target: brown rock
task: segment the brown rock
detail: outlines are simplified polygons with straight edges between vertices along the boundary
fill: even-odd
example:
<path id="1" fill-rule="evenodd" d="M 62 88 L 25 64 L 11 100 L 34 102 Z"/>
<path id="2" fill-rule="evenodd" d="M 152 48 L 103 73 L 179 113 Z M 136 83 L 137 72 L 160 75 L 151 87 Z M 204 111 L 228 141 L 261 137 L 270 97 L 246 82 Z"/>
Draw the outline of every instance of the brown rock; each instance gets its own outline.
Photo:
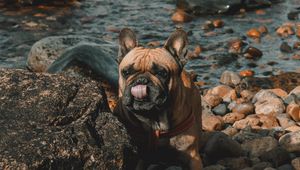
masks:
<path id="1" fill-rule="evenodd" d="M 291 91 L 290 91 L 289 95 L 293 93 L 297 95 L 300 95 L 300 85 L 296 87 Z"/>
<path id="2" fill-rule="evenodd" d="M 245 114 L 238 113 L 236 112 L 231 112 L 233 113 L 229 113 L 224 116 L 223 115 L 223 119 L 224 123 L 227 123 L 232 124 L 237 121 L 243 119 L 245 116 Z"/>
<path id="3" fill-rule="evenodd" d="M 280 26 L 276 31 L 277 35 L 281 36 L 282 37 L 288 37 L 290 35 L 294 35 L 295 33 L 295 32 L 292 26 L 290 25 L 282 25 L 284 26 Z"/>
<path id="4" fill-rule="evenodd" d="M 253 28 L 251 28 L 251 29 L 247 31 L 247 37 L 248 35 L 251 39 L 252 38 L 256 39 L 261 37 L 261 33 L 257 30 L 259 29 Z"/>
<path id="5" fill-rule="evenodd" d="M 220 96 L 207 93 L 203 98 L 211 107 L 214 107 L 220 104 L 223 100 Z"/>
<path id="6" fill-rule="evenodd" d="M 266 11 L 261 9 L 259 9 L 254 12 L 258 15 L 265 15 L 266 13 Z"/>
<path id="7" fill-rule="evenodd" d="M 264 25 L 258 27 L 258 31 L 262 34 L 267 34 L 268 32 L 268 30 L 266 26 Z"/>
<path id="8" fill-rule="evenodd" d="M 172 14 L 171 20 L 174 22 L 188 22 L 192 21 L 193 17 L 194 16 L 192 16 L 184 11 L 185 10 L 177 9 L 173 15 Z"/>
<path id="9" fill-rule="evenodd" d="M 250 115 L 248 116 L 244 119 L 237 121 L 233 124 L 233 127 L 237 129 L 243 129 L 249 126 L 254 129 L 260 129 L 260 122 L 259 118 L 255 115 Z"/>
<path id="10" fill-rule="evenodd" d="M 215 28 L 222 28 L 224 25 L 224 21 L 221 20 L 221 19 L 217 19 L 213 21 L 213 24 Z"/>
<path id="11" fill-rule="evenodd" d="M 268 136 L 269 137 L 263 137 L 251 140 L 246 141 L 241 145 L 242 149 L 250 154 L 250 156 L 254 157 L 258 157 L 267 152 L 270 151 L 278 146 L 278 141 L 272 137 Z"/>
<path id="12" fill-rule="evenodd" d="M 230 53 L 235 53 L 240 54 L 242 52 L 242 48 L 245 43 L 240 39 L 235 39 L 233 40 L 232 40 L 228 42 L 229 50 Z"/>
<path id="13" fill-rule="evenodd" d="M 299 39 L 300 37 L 300 28 L 297 28 L 296 33 L 296 35 Z"/>
<path id="14" fill-rule="evenodd" d="M 244 57 L 247 59 L 256 59 L 260 58 L 263 54 L 262 51 L 254 47 L 249 47 L 245 50 Z"/>
<path id="15" fill-rule="evenodd" d="M 293 60 L 300 60 L 300 54 L 294 54 L 292 57 Z"/>
<path id="16" fill-rule="evenodd" d="M 252 77 L 254 75 L 254 71 L 252 70 L 246 69 L 248 70 L 243 70 L 239 72 L 239 75 L 242 77 Z"/>
<path id="17" fill-rule="evenodd" d="M 206 93 L 210 94 L 217 95 L 221 97 L 222 97 L 223 101 L 230 102 L 232 100 L 236 100 L 237 98 L 237 96 L 235 90 L 230 87 L 226 85 L 221 85 L 217 86 L 207 91 L 209 92 Z"/>
<path id="18" fill-rule="evenodd" d="M 0 169 L 109 169 L 121 169 L 127 166 L 128 161 L 135 157 L 133 153 L 135 147 L 130 147 L 129 137 L 124 127 L 111 113 L 107 113 L 109 110 L 103 89 L 100 84 L 92 80 L 66 76 L 34 73 L 23 70 L 0 69 L 0 123 L 0 132 L 1 136 L 0 145 Z M 131 169 L 134 167 L 127 167 Z"/>
<path id="19" fill-rule="evenodd" d="M 235 112 L 240 114 L 247 115 L 254 113 L 254 105 L 251 103 L 243 103 L 239 104 L 235 104 L 237 105 L 232 108 L 232 112 Z"/>
<path id="20" fill-rule="evenodd" d="M 294 126 L 291 126 L 285 129 L 285 130 L 289 132 L 293 132 L 300 131 L 300 126 L 296 125 L 292 125 Z"/>
<path id="21" fill-rule="evenodd" d="M 268 90 L 274 93 L 274 94 L 282 98 L 286 98 L 288 96 L 287 92 L 279 88 L 275 88 L 277 89 L 270 89 Z"/>
<path id="22" fill-rule="evenodd" d="M 295 126 L 296 124 L 293 120 L 292 121 L 288 115 L 284 113 L 285 114 L 278 114 L 276 117 L 281 127 L 285 128 L 284 129 L 288 128 L 292 126 Z"/>
<path id="23" fill-rule="evenodd" d="M 298 121 L 300 120 L 300 106 L 294 102 L 291 102 L 287 107 L 287 114 L 291 116 L 293 120 Z"/>
<path id="24" fill-rule="evenodd" d="M 219 117 L 211 114 L 203 114 L 202 117 L 202 126 L 203 130 L 211 132 L 212 131 L 221 130 L 223 126 L 224 122 L 223 124 L 222 118 Z"/>
<path id="25" fill-rule="evenodd" d="M 293 44 L 293 48 L 297 50 L 300 50 L 300 42 L 298 41 Z"/>
<path id="26" fill-rule="evenodd" d="M 271 129 L 277 127 L 279 127 L 279 125 L 275 116 L 271 115 L 258 114 L 257 117 L 258 115 L 260 122 L 262 130 L 263 129 Z"/>
<path id="27" fill-rule="evenodd" d="M 238 130 L 235 128 L 230 126 L 229 125 L 226 129 L 222 130 L 222 132 L 231 137 L 238 133 Z"/>
<path id="28" fill-rule="evenodd" d="M 244 100 L 245 101 L 251 101 L 255 94 L 251 91 L 249 90 L 243 90 L 243 92 L 242 90 L 240 94 L 241 96 Z"/>
<path id="29" fill-rule="evenodd" d="M 295 170 L 300 170 L 300 157 L 296 157 L 298 158 L 294 158 L 291 162 L 292 165 Z"/>

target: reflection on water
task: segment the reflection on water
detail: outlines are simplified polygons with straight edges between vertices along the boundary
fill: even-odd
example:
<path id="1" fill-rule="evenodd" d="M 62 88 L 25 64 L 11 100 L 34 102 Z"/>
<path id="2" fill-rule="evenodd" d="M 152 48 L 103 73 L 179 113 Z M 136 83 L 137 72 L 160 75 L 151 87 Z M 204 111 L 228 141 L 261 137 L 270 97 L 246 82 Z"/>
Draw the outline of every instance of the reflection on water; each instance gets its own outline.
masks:
<path id="1" fill-rule="evenodd" d="M 208 48 L 202 52 L 199 59 L 190 60 L 186 66 L 187 69 L 195 71 L 199 75 L 197 80 L 204 80 L 208 82 L 215 82 L 224 70 L 231 70 L 238 71 L 250 68 L 255 71 L 256 75 L 261 75 L 276 74 L 282 71 L 299 71 L 300 67 L 300 61 L 291 59 L 292 55 L 300 51 L 295 50 L 290 54 L 280 52 L 279 47 L 284 40 L 291 45 L 295 42 L 300 41 L 295 35 L 283 40 L 275 32 L 276 28 L 284 23 L 289 22 L 297 23 L 297 21 L 288 21 L 287 17 L 287 13 L 297 7 L 300 7 L 300 3 L 295 0 L 291 0 L 275 5 L 270 8 L 263 9 L 264 13 L 259 13 L 255 11 L 247 12 L 245 16 L 237 15 L 213 15 L 200 16 L 196 18 L 191 22 L 182 24 L 173 23 L 170 18 L 175 9 L 175 4 L 173 0 L 161 1 L 157 0 L 151 1 L 142 0 L 138 1 L 124 0 L 85 0 L 72 5 L 56 6 L 41 6 L 14 8 L 7 8 L 0 1 L 0 67 L 17 68 L 25 68 L 27 55 L 33 43 L 45 37 L 55 35 L 86 35 L 94 37 L 98 37 L 109 41 L 116 42 L 117 32 L 124 27 L 130 27 L 137 31 L 141 44 L 146 44 L 147 42 L 159 40 L 161 44 L 175 28 L 177 26 L 182 26 L 189 33 L 190 45 L 191 51 L 197 45 Z M 260 49 L 263 53 L 263 57 L 257 61 L 247 60 L 242 55 L 230 62 L 222 62 L 227 61 L 228 51 L 227 47 L 228 41 L 235 38 L 241 38 L 249 44 Z M 246 37 L 246 33 L 250 28 L 262 26 L 260 25 L 266 25 L 270 33 L 263 37 L 260 43 Z M 201 28 L 205 21 L 220 18 L 225 22 L 225 27 L 219 29 L 215 29 L 211 32 L 207 32 Z M 226 31 L 230 29 L 234 30 L 233 33 Z"/>

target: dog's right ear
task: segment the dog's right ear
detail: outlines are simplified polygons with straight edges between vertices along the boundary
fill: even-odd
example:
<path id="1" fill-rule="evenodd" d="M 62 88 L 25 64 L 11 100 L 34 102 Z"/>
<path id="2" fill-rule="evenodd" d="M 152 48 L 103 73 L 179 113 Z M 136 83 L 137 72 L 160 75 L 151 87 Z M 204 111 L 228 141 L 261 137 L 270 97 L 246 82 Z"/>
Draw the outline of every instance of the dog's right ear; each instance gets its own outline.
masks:
<path id="1" fill-rule="evenodd" d="M 120 63 L 125 55 L 131 50 L 136 47 L 138 46 L 138 44 L 137 39 L 135 34 L 132 30 L 128 28 L 125 28 L 121 30 L 119 34 L 119 47 L 118 62 Z"/>

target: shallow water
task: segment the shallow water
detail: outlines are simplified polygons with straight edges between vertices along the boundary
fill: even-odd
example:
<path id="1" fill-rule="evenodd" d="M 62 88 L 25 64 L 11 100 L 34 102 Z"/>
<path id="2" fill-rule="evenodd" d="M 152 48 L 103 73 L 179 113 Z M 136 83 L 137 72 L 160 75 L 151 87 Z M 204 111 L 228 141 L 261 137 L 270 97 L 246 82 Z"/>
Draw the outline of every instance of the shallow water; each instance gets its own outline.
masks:
<path id="1" fill-rule="evenodd" d="M 197 44 L 203 47 L 210 47 L 210 50 L 203 51 L 199 59 L 190 60 L 187 64 L 185 68 L 196 72 L 198 76 L 197 80 L 212 84 L 216 83 L 223 71 L 228 70 L 238 71 L 251 68 L 257 76 L 263 76 L 277 74 L 281 72 L 294 71 L 300 72 L 300 60 L 291 60 L 292 55 L 300 52 L 296 50 L 289 54 L 282 53 L 279 49 L 281 43 L 286 40 L 291 46 L 295 42 L 300 40 L 294 35 L 282 40 L 275 32 L 276 28 L 284 23 L 289 22 L 298 23 L 299 19 L 295 21 L 288 21 L 287 17 L 287 13 L 300 6 L 300 1 L 296 0 L 287 0 L 282 3 L 274 5 L 270 8 L 262 9 L 267 13 L 264 15 L 258 15 L 255 11 L 247 12 L 245 17 L 240 17 L 240 15 L 212 15 L 200 16 L 196 18 L 191 22 L 182 24 L 176 24 L 171 21 L 171 16 L 175 9 L 173 0 L 161 1 L 157 0 L 149 1 L 142 0 L 138 1 L 124 0 L 85 0 L 76 5 L 70 6 L 42 6 L 15 8 L 9 8 L 0 3 L 0 68 L 26 68 L 26 63 L 27 55 L 33 43 L 42 38 L 53 35 L 85 35 L 102 38 L 109 41 L 117 42 L 117 33 L 121 28 L 126 27 L 132 28 L 137 32 L 140 42 L 144 44 L 151 41 L 158 41 L 162 44 L 173 30 L 179 26 L 184 27 L 185 30 L 189 32 L 190 48 L 192 51 Z M 263 53 L 263 57 L 256 61 L 245 59 L 242 55 L 231 62 L 220 62 L 219 58 L 228 54 L 228 50 L 224 48 L 229 40 L 237 37 L 243 37 L 251 45 L 260 49 Z M 246 37 L 246 31 L 251 28 L 260 26 L 265 24 L 269 30 L 269 34 L 263 37 L 260 44 Z M 208 35 L 201 28 L 205 21 L 218 18 L 222 19 L 225 23 L 225 27 L 214 30 L 215 36 Z M 228 28 L 233 29 L 234 33 L 225 33 Z"/>

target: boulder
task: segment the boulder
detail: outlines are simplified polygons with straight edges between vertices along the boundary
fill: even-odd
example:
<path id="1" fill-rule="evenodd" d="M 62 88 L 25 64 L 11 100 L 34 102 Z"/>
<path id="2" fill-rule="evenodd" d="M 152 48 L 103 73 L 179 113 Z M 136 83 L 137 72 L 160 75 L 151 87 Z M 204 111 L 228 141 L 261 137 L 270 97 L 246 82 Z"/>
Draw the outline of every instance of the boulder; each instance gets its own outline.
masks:
<path id="1" fill-rule="evenodd" d="M 135 161 L 135 148 L 130 145 L 128 136 L 125 129 L 119 121 L 110 113 L 103 89 L 97 82 L 86 79 L 73 78 L 60 75 L 56 75 L 33 73 L 24 70 L 0 69 L 0 134 L 1 138 L 0 143 L 0 166 L 4 169 L 122 169 L 127 168 L 132 169 Z"/>
<path id="2" fill-rule="evenodd" d="M 243 150 L 249 153 L 250 156 L 255 157 L 261 156 L 263 154 L 269 151 L 270 151 L 278 146 L 278 141 L 272 137 L 268 136 L 269 137 L 263 137 L 251 140 L 246 141 L 241 145 Z"/>
<path id="3" fill-rule="evenodd" d="M 111 43 L 97 38 L 85 36 L 72 35 L 68 35 L 66 36 L 57 36 L 47 37 L 43 39 L 40 40 L 33 45 L 28 55 L 27 64 L 27 65 L 32 71 L 39 72 L 45 72 L 52 62 L 60 56 L 65 52 L 80 45 L 88 45 L 93 47 L 97 47 L 101 48 L 103 52 L 107 55 L 113 57 L 118 55 L 115 53 L 116 49 L 115 45 Z"/>
<path id="4" fill-rule="evenodd" d="M 300 131 L 294 131 L 296 132 L 291 132 L 284 135 L 280 137 L 279 142 L 281 146 L 285 149 L 290 152 L 300 152 Z"/>

